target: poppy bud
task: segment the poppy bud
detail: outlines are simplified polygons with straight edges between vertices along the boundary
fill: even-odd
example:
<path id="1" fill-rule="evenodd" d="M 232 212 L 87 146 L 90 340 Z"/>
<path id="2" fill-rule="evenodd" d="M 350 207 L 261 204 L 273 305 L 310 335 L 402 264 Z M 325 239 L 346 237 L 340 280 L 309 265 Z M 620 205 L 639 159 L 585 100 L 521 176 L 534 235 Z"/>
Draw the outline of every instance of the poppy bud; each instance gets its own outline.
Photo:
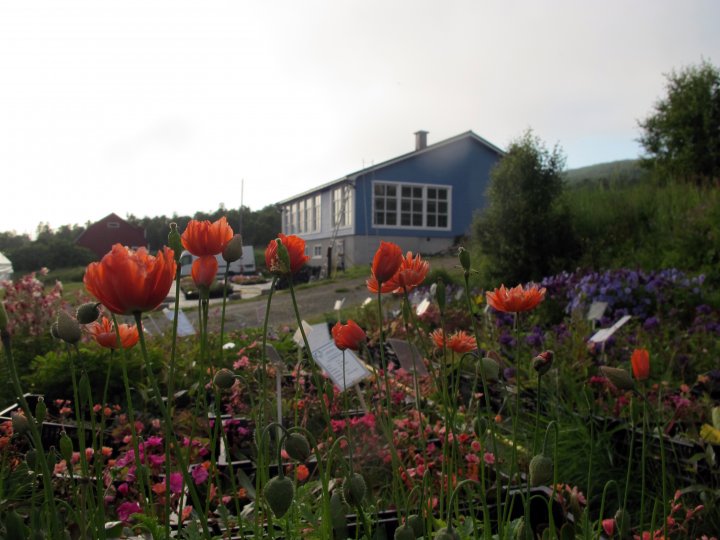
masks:
<path id="1" fill-rule="evenodd" d="M 471 260 L 469 252 L 464 248 L 460 246 L 458 254 L 461 265 L 466 274 L 470 272 L 471 264 Z"/>
<path id="2" fill-rule="evenodd" d="M 174 258 L 177 264 L 179 262 L 183 249 L 182 239 L 177 227 L 177 224 L 173 222 L 174 223 L 170 223 L 170 231 L 168 235 L 168 245 L 173 251 Z M 180 268 L 178 265 L 178 271 Z"/>
<path id="3" fill-rule="evenodd" d="M 332 526 L 334 531 L 346 531 L 347 525 L 345 508 L 339 491 L 334 491 L 330 499 L 330 511 Z"/>
<path id="4" fill-rule="evenodd" d="M 47 407 L 42 396 L 40 396 L 36 405 L 35 412 L 35 418 L 38 423 L 43 423 L 46 417 Z"/>
<path id="5" fill-rule="evenodd" d="M 288 477 L 282 476 L 276 476 L 267 483 L 264 490 L 264 497 L 269 507 L 277 518 L 283 517 L 289 509 L 294 499 L 294 487 L 293 483 Z"/>
<path id="6" fill-rule="evenodd" d="M 484 357 L 479 360 L 480 373 L 481 372 L 487 382 L 495 382 L 499 380 L 499 372 L 500 368 L 497 361 L 490 357 Z"/>
<path id="7" fill-rule="evenodd" d="M 540 454 L 533 457 L 529 465 L 529 479 L 530 485 L 534 487 L 548 484 L 552 481 L 554 465 L 552 459 L 546 456 Z"/>
<path id="8" fill-rule="evenodd" d="M 4 306 L 4 302 L 0 301 L 0 332 L 6 332 L 8 324 L 8 318 L 7 313 Z"/>
<path id="9" fill-rule="evenodd" d="M 366 493 L 366 484 L 363 476 L 358 473 L 354 473 L 344 480 L 342 491 L 345 502 L 350 506 L 359 506 L 362 502 Z"/>
<path id="10" fill-rule="evenodd" d="M 440 311 L 444 312 L 446 304 L 446 289 L 444 281 L 440 277 L 437 282 L 436 293 L 436 298 Z"/>
<path id="11" fill-rule="evenodd" d="M 532 367 L 535 369 L 539 376 L 541 376 L 548 372 L 551 368 L 554 357 L 554 352 L 549 350 L 541 353 L 536 356 L 532 361 Z"/>
<path id="12" fill-rule="evenodd" d="M 76 320 L 64 311 L 60 311 L 58 315 L 57 322 L 58 325 L 57 330 L 58 336 L 67 343 L 71 344 L 75 344 L 81 339 L 81 330 L 77 320 Z"/>
<path id="13" fill-rule="evenodd" d="M 79 324 L 89 324 L 96 321 L 100 315 L 100 310 L 97 308 L 100 304 L 93 302 L 88 302 L 90 303 L 85 303 L 78 307 L 76 314 L 76 318 Z"/>
<path id="14" fill-rule="evenodd" d="M 225 261 L 229 263 L 236 261 L 242 258 L 243 249 L 242 251 L 243 243 L 242 236 L 236 233 L 228 243 L 222 253 L 222 256 Z"/>
<path id="15" fill-rule="evenodd" d="M 216 372 L 213 381 L 215 385 L 220 389 L 230 389 L 233 385 L 235 381 L 235 374 L 230 370 L 226 368 L 222 368 Z"/>
<path id="16" fill-rule="evenodd" d="M 278 247 L 277 252 L 281 272 L 285 274 L 290 272 L 291 267 L 290 258 L 289 252 L 284 244 L 280 239 L 276 239 L 275 241 Z"/>
<path id="17" fill-rule="evenodd" d="M 622 508 L 617 510 L 614 517 L 620 537 L 624 538 L 629 533 L 631 525 L 630 514 L 625 509 L 624 511 Z"/>
<path id="18" fill-rule="evenodd" d="M 290 433 L 285 440 L 285 449 L 290 458 L 302 462 L 306 461 L 310 455 L 311 451 L 309 443 L 306 437 L 299 433 Z"/>
<path id="19" fill-rule="evenodd" d="M 23 413 L 13 413 L 11 416 L 11 420 L 13 431 L 14 433 L 23 434 L 28 433 L 30 429 L 30 425 L 28 420 Z"/>
<path id="20" fill-rule="evenodd" d="M 412 528 L 409 525 L 405 524 L 398 527 L 395 531 L 394 536 L 394 540 L 415 540 L 416 536 Z"/>
<path id="21" fill-rule="evenodd" d="M 601 366 L 600 371 L 614 386 L 623 391 L 627 390 L 631 390 L 635 387 L 632 379 L 627 371 L 623 369 L 606 366 Z"/>
<path id="22" fill-rule="evenodd" d="M 65 431 L 63 431 L 60 437 L 59 442 L 60 453 L 65 460 L 68 465 L 70 465 L 72 461 L 73 450 L 73 445 L 72 441 Z"/>
<path id="23" fill-rule="evenodd" d="M 445 528 L 445 527 L 438 530 L 434 537 L 434 540 L 461 540 L 459 534 L 453 528 L 449 527 Z"/>
<path id="24" fill-rule="evenodd" d="M 425 525 L 424 521 L 422 517 L 416 514 L 413 514 L 407 517 L 407 524 L 414 530 L 415 538 L 419 538 L 425 535 Z"/>

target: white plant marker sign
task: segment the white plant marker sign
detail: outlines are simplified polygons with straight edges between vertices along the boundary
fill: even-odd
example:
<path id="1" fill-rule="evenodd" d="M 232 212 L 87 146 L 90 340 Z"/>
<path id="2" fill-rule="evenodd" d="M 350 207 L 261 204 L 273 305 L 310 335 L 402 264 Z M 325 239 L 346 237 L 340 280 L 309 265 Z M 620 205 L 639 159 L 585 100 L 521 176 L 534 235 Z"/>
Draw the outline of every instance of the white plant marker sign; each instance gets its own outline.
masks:
<path id="1" fill-rule="evenodd" d="M 426 312 L 430 305 L 430 301 L 428 298 L 424 298 L 418 305 L 416 309 L 417 316 L 421 316 Z"/>
<path id="2" fill-rule="evenodd" d="M 312 351 L 312 356 L 315 361 L 328 375 L 335 385 L 343 391 L 357 384 L 369 376 L 370 373 L 359 359 L 355 355 L 351 350 L 346 350 L 344 357 L 344 375 L 343 372 L 343 352 L 335 346 L 334 341 L 327 341 L 326 343 L 317 348 Z"/>
<path id="3" fill-rule="evenodd" d="M 591 305 L 588 311 L 587 320 L 595 322 L 599 321 L 603 316 L 607 308 L 608 304 L 607 302 L 594 301 Z"/>
<path id="4" fill-rule="evenodd" d="M 293 336 L 293 340 L 300 348 L 304 347 L 304 342 L 301 330 L 298 328 Z M 313 329 L 311 325 L 303 320 L 301 322 L 306 336 L 308 337 L 308 340 L 310 340 L 310 335 Z"/>
<path id="5" fill-rule="evenodd" d="M 610 327 L 605 329 L 600 329 L 588 340 L 594 343 L 604 344 L 612 335 L 628 321 L 632 317 L 629 315 L 625 315 Z"/>

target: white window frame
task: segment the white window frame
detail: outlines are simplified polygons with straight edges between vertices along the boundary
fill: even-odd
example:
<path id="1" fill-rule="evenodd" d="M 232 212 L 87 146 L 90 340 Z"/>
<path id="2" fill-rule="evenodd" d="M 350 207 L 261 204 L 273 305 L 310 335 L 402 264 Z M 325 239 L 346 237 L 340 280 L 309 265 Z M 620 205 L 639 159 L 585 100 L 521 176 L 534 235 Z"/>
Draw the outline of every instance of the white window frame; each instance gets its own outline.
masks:
<path id="1" fill-rule="evenodd" d="M 331 206 L 332 226 L 340 228 L 348 228 L 352 226 L 353 186 L 344 183 L 342 186 L 332 189 L 331 194 Z M 337 204 L 339 200 L 340 204 L 340 209 L 338 212 Z"/>
<path id="2" fill-rule="evenodd" d="M 321 244 L 317 244 L 313 246 L 313 258 L 317 259 L 322 258 L 322 246 Z"/>
<path id="3" fill-rule="evenodd" d="M 376 180 L 372 182 L 372 226 L 375 228 L 420 230 L 431 231 L 447 231 L 451 230 L 452 220 L 452 186 L 450 185 Z M 375 189 L 376 185 L 392 185 L 396 187 L 396 194 L 394 198 L 396 201 L 396 207 L 394 211 L 397 217 L 395 225 L 379 224 L 376 221 L 376 200 Z M 422 188 L 422 226 L 404 225 L 401 224 L 402 204 L 402 199 L 401 192 L 403 187 L 418 188 Z M 432 189 L 444 189 L 447 193 L 447 227 L 427 226 L 428 208 L 428 201 L 427 192 L 429 188 Z M 386 214 L 387 208 L 381 210 Z M 437 209 L 433 214 L 438 215 Z"/>

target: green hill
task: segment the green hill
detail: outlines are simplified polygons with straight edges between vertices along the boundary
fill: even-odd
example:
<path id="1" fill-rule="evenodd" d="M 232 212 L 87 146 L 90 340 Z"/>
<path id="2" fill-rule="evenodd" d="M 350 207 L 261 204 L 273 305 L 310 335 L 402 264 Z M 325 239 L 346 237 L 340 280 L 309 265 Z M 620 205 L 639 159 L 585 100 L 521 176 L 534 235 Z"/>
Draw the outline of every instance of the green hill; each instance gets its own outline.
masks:
<path id="1" fill-rule="evenodd" d="M 641 178 L 645 171 L 642 167 L 639 159 L 622 160 L 597 164 L 569 170 L 565 172 L 566 181 L 571 185 L 577 184 L 589 181 L 594 182 L 602 181 L 607 182 L 633 183 Z"/>

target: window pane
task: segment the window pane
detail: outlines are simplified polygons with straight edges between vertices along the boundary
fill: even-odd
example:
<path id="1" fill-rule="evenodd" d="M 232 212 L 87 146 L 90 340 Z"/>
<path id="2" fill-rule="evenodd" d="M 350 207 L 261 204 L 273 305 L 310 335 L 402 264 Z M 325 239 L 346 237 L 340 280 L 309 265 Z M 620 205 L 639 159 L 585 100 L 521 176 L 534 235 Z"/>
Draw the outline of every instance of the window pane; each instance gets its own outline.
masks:
<path id="1" fill-rule="evenodd" d="M 448 206 L 446 202 L 440 202 L 438 206 L 439 207 L 438 209 L 440 213 L 446 214 L 447 212 L 447 208 Z"/>
<path id="2" fill-rule="evenodd" d="M 410 201 L 406 199 L 402 199 L 401 202 L 401 210 L 404 211 L 409 211 L 410 209 Z"/>
<path id="3" fill-rule="evenodd" d="M 422 198 L 422 188 L 418 187 L 414 187 L 416 188 L 413 188 L 413 197 L 418 198 Z"/>
<path id="4" fill-rule="evenodd" d="M 410 224 L 410 214 L 408 213 L 402 213 L 401 216 L 401 225 L 405 226 L 409 226 Z"/>
<path id="5" fill-rule="evenodd" d="M 428 201 L 427 204 L 427 209 L 428 213 L 435 213 L 436 211 L 436 202 L 434 201 Z"/>
<path id="6" fill-rule="evenodd" d="M 414 200 L 413 202 L 412 209 L 413 207 L 413 212 L 417 212 L 422 213 L 422 201 L 420 200 Z"/>
<path id="7" fill-rule="evenodd" d="M 422 215 L 420 214 L 413 214 L 413 226 L 422 226 Z"/>
<path id="8" fill-rule="evenodd" d="M 438 216 L 438 227 L 445 228 L 448 226 L 447 216 L 441 215 L 442 216 Z"/>
<path id="9" fill-rule="evenodd" d="M 436 225 L 436 216 L 431 214 L 427 216 L 427 226 L 430 227 L 435 227 Z"/>
<path id="10" fill-rule="evenodd" d="M 374 194 L 377 195 L 383 195 L 384 193 L 384 187 L 386 187 L 382 184 L 375 184 L 374 189 Z"/>
<path id="11" fill-rule="evenodd" d="M 387 225 L 396 225 L 396 214 L 394 213 L 388 213 L 386 216 L 386 221 Z"/>
<path id="12" fill-rule="evenodd" d="M 386 188 L 386 192 L 387 196 L 394 197 L 396 196 L 396 186 L 392 185 L 387 185 Z"/>
<path id="13" fill-rule="evenodd" d="M 428 198 L 431 199 L 435 199 L 437 195 L 437 190 L 434 188 L 428 188 L 427 195 Z"/>
<path id="14" fill-rule="evenodd" d="M 402 197 L 410 197 L 411 190 L 410 187 L 406 186 L 403 186 L 401 190 Z"/>
<path id="15" fill-rule="evenodd" d="M 375 217 L 375 223 L 379 225 L 383 225 L 385 222 L 384 217 L 385 217 L 383 213 L 381 212 L 376 212 Z"/>
<path id="16" fill-rule="evenodd" d="M 384 199 L 378 198 L 375 202 L 375 206 L 377 210 L 383 210 L 385 207 L 385 203 Z"/>
<path id="17" fill-rule="evenodd" d="M 447 198 L 447 190 L 445 189 L 439 189 L 438 192 L 439 197 L 438 198 L 442 200 L 446 200 Z"/>
<path id="18" fill-rule="evenodd" d="M 387 209 L 391 211 L 393 211 L 397 210 L 397 203 L 396 199 L 391 199 L 387 200 Z"/>

